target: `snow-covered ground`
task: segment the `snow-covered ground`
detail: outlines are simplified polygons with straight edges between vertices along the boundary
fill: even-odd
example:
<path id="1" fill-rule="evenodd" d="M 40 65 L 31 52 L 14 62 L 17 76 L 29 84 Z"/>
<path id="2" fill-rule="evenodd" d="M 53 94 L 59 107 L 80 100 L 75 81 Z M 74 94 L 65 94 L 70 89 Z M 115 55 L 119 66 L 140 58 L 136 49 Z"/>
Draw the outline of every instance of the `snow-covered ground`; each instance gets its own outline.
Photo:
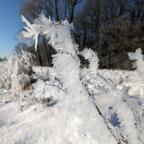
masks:
<path id="1" fill-rule="evenodd" d="M 29 95 L 29 97 L 37 97 L 37 98 L 42 96 L 46 98 L 51 96 L 52 98 L 51 102 L 41 101 L 38 102 L 32 99 L 22 98 L 24 99 L 18 98 L 14 100 L 9 96 L 1 90 L 0 93 L 0 144 L 13 144 L 11 143 L 20 144 L 77 144 L 116 144 L 118 140 L 122 143 L 126 143 L 125 140 L 130 144 L 143 144 L 144 142 L 144 95 L 140 97 L 141 87 L 137 87 L 137 92 L 130 94 L 122 90 L 125 86 L 132 90 L 136 85 L 141 83 L 140 76 L 136 72 L 124 71 L 98 70 L 98 73 L 87 73 L 83 79 L 83 81 L 86 85 L 89 90 L 89 92 L 92 97 L 85 97 L 77 95 L 76 97 L 64 94 L 62 91 L 58 91 L 55 86 L 57 82 L 56 74 L 53 69 L 48 68 L 34 67 L 35 74 L 35 78 L 37 77 L 41 78 L 35 83 L 33 85 L 34 94 Z M 101 118 L 98 113 L 95 109 L 93 105 L 97 105 L 98 108 L 102 114 Z M 53 81 L 53 87 L 48 85 Z M 45 86 L 45 94 L 42 92 Z M 108 131 L 106 127 L 112 130 Z M 45 75 L 45 79 L 41 76 Z"/>

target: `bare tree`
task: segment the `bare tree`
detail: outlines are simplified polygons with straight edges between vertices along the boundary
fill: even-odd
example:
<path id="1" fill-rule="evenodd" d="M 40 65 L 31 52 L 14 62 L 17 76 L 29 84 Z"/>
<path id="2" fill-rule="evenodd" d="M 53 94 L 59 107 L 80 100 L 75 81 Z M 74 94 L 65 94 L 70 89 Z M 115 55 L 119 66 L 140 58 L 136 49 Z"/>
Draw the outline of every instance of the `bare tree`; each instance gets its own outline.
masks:
<path id="1" fill-rule="evenodd" d="M 56 20 L 59 21 L 59 15 L 58 4 L 58 0 L 54 0 L 55 2 L 55 8 Z"/>
<path id="2" fill-rule="evenodd" d="M 83 1 L 84 0 L 67 0 L 68 6 L 69 18 L 70 16 L 70 22 L 73 22 L 75 10 L 75 8 L 79 3 Z"/>

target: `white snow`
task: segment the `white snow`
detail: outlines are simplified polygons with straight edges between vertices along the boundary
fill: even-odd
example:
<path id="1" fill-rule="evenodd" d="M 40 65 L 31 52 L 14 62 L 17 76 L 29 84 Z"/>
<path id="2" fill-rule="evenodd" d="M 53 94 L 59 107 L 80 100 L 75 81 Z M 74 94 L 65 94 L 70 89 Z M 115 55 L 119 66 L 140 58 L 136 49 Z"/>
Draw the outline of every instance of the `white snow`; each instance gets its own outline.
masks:
<path id="1" fill-rule="evenodd" d="M 55 103 L 51 106 L 48 106 L 47 103 L 36 102 L 32 100 L 18 100 L 14 101 L 6 95 L 0 95 L 0 143 L 8 144 L 12 143 L 41 144 L 53 144 L 58 143 L 62 144 L 73 143 L 84 144 L 82 143 L 89 144 L 97 143 L 100 144 L 110 144 L 117 143 L 113 136 L 107 130 L 106 126 L 93 105 L 94 102 L 99 108 L 112 131 L 118 139 L 122 139 L 121 136 L 122 136 L 127 140 L 129 144 L 143 144 L 144 140 L 144 99 L 138 95 L 124 95 L 127 93 L 122 90 L 123 85 L 119 83 L 120 88 L 113 89 L 105 80 L 111 80 L 115 83 L 120 80 L 122 75 L 124 82 L 127 76 L 131 77 L 131 82 L 133 79 L 133 77 L 139 77 L 136 72 L 122 71 L 118 71 L 98 70 L 99 74 L 95 74 L 91 75 L 87 73 L 88 79 L 84 82 L 89 88 L 90 92 L 94 99 L 94 101 L 83 95 L 69 95 L 65 94 L 62 90 L 58 89 L 57 85 L 61 85 L 53 78 L 57 75 L 50 75 L 51 79 L 45 82 L 42 79 L 33 84 L 34 90 L 32 97 L 36 97 L 39 101 L 44 98 L 52 97 Z M 117 113 L 120 124 L 111 125 L 111 117 L 113 113 Z M 34 68 L 36 69 L 44 72 L 46 71 L 46 68 L 41 69 L 39 68 Z M 47 72 L 54 73 L 51 69 L 47 68 Z M 99 75 L 103 75 L 105 79 L 101 78 Z M 124 98 L 127 102 L 122 102 Z M 45 89 L 44 93 L 41 92 Z M 112 120 L 116 122 L 116 119 Z M 134 126 L 136 122 L 137 126 Z M 92 84 L 88 82 L 89 80 Z M 132 85 L 129 87 L 132 88 Z"/>

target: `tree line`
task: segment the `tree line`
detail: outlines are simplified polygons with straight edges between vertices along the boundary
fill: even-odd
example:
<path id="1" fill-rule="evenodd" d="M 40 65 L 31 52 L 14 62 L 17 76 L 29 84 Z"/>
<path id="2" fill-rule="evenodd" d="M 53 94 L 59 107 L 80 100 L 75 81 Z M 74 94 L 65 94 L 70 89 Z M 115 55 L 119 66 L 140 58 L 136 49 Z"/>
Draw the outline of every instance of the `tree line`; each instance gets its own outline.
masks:
<path id="1" fill-rule="evenodd" d="M 21 5 L 20 14 L 24 15 L 28 20 L 32 22 L 42 12 L 46 17 L 50 17 L 54 20 L 59 21 L 66 18 L 71 24 L 73 22 L 75 28 L 74 35 L 76 41 L 79 45 L 79 51 L 86 47 L 89 47 L 98 52 L 98 55 L 100 59 L 100 68 L 119 69 L 131 69 L 131 63 L 128 58 L 127 52 L 135 51 L 137 48 L 141 47 L 144 52 L 144 0 L 24 0 Z M 35 52 L 33 46 L 26 49 L 36 55 L 36 63 L 43 66 L 52 66 L 51 57 L 55 52 L 51 46 L 47 44 L 47 42 L 44 37 L 40 37 L 40 39 L 37 52 Z M 20 45 L 26 48 L 26 46 L 22 44 L 18 44 L 16 49 L 18 49 Z"/>

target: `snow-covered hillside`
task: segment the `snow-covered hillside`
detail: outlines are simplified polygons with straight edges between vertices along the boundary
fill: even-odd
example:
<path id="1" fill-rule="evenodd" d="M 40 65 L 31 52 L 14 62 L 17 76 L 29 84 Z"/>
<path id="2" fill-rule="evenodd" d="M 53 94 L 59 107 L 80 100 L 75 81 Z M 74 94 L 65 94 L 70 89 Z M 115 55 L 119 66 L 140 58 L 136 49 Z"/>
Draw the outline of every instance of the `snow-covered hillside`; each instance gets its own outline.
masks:
<path id="1" fill-rule="evenodd" d="M 43 35 L 48 39 L 48 43 L 57 51 L 57 54 L 53 55 L 53 61 L 54 67 L 52 68 L 33 67 L 32 71 L 29 75 L 25 71 L 31 67 L 29 58 L 26 65 L 22 58 L 18 58 L 19 63 L 15 65 L 12 65 L 14 70 L 21 76 L 28 76 L 28 81 L 30 80 L 29 89 L 22 89 L 22 91 L 13 88 L 14 81 L 17 80 L 17 76 L 12 77 L 8 75 L 12 81 L 10 88 L 6 87 L 2 76 L 0 77 L 0 82 L 4 83 L 1 87 L 0 94 L 0 144 L 80 144 L 144 144 L 144 82 L 143 67 L 143 56 L 141 53 L 140 49 L 133 53 L 129 54 L 130 58 L 137 60 L 137 70 L 133 71 L 125 71 L 103 70 L 98 70 L 98 61 L 97 54 L 90 49 L 85 49 L 81 52 L 78 51 L 78 46 L 74 41 L 70 33 L 72 26 L 66 21 L 58 22 L 54 22 L 42 15 L 33 22 L 31 25 L 23 16 L 22 19 L 28 25 L 20 35 L 20 36 L 26 38 L 32 38 L 35 42 L 35 47 L 37 50 L 38 37 L 39 33 Z M 81 55 L 89 61 L 89 68 L 80 69 L 80 61 L 78 55 Z M 6 64 L 2 63 L 0 64 L 5 68 Z M 0 68 L 0 75 L 4 73 Z M 20 88 L 22 83 L 18 81 Z M 19 74 L 19 72 L 24 66 L 24 68 Z"/>

